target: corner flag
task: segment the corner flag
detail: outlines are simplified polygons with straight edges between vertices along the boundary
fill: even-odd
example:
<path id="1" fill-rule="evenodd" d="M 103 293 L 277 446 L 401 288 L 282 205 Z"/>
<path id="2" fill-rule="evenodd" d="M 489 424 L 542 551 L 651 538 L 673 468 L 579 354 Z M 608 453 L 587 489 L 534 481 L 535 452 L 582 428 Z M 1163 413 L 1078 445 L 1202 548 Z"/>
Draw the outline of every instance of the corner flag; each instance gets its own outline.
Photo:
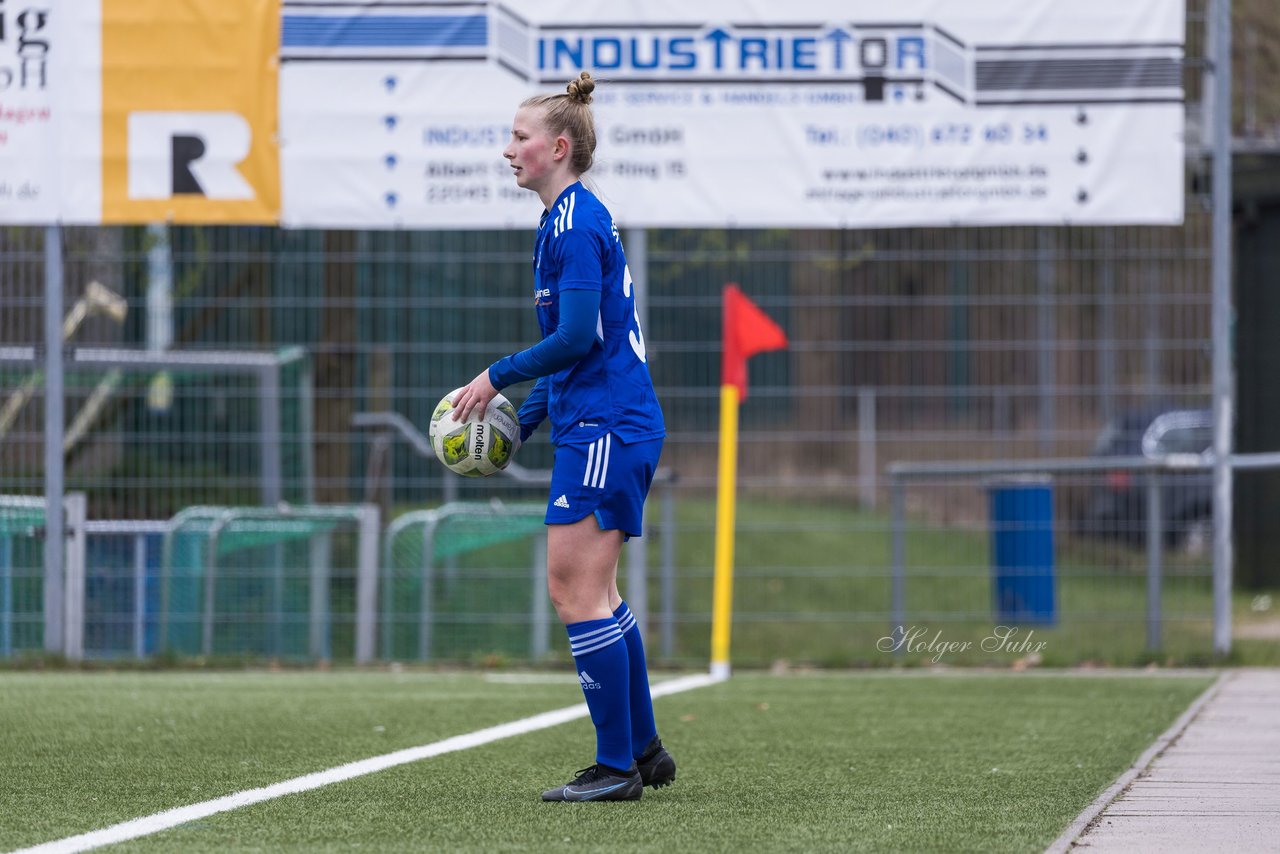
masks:
<path id="1" fill-rule="evenodd" d="M 733 283 L 725 285 L 723 298 L 722 365 L 722 385 L 732 385 L 738 389 L 740 401 L 747 398 L 747 358 L 758 353 L 786 348 L 788 342 L 784 331 Z"/>
<path id="2" fill-rule="evenodd" d="M 725 285 L 723 295 L 721 417 L 718 471 L 715 564 L 713 599 L 711 673 L 724 678 L 729 675 L 729 654 L 732 604 L 738 416 L 739 403 L 747 396 L 747 359 L 757 353 L 785 348 L 788 343 L 785 332 L 733 283 Z"/>

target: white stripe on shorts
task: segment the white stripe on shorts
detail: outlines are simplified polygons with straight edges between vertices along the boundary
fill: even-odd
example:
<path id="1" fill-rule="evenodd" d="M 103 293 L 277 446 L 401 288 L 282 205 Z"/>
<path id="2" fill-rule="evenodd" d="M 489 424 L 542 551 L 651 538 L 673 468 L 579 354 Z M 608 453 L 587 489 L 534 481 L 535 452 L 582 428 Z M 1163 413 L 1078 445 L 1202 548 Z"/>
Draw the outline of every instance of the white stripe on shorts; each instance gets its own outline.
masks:
<path id="1" fill-rule="evenodd" d="M 595 443 L 593 443 L 589 447 L 587 461 L 585 468 L 582 486 L 588 486 L 591 474 L 595 453 Z"/>
<path id="2" fill-rule="evenodd" d="M 589 481 L 588 485 L 593 488 L 597 487 L 597 480 L 600 467 L 603 460 L 603 439 L 599 439 L 591 446 L 594 452 L 594 465 L 589 462 L 588 467 L 589 477 Z"/>
<path id="3" fill-rule="evenodd" d="M 587 487 L 603 489 L 606 483 L 611 449 L 611 434 L 607 434 L 589 445 L 582 485 Z"/>
<path id="4" fill-rule="evenodd" d="M 606 481 L 611 445 L 611 434 L 607 434 L 589 446 L 587 462 L 584 473 L 583 485 L 593 488 L 603 489 Z"/>
<path id="5" fill-rule="evenodd" d="M 603 489 L 606 481 L 609 464 L 611 448 L 611 434 L 607 434 L 604 438 L 604 444 L 603 463 L 598 478 L 597 487 Z"/>

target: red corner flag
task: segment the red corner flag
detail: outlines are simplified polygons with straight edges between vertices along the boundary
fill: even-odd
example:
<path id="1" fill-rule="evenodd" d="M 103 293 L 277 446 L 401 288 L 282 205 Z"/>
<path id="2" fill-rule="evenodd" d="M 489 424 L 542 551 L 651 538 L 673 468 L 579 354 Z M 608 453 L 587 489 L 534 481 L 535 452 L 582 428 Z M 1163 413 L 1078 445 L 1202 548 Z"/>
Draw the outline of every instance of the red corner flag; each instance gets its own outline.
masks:
<path id="1" fill-rule="evenodd" d="M 740 400 L 747 398 L 747 358 L 758 353 L 786 348 L 788 341 L 784 331 L 741 291 L 735 283 L 724 286 L 723 297 L 722 365 L 722 386 L 731 385 L 738 389 Z"/>
<path id="2" fill-rule="evenodd" d="M 756 353 L 785 348 L 788 342 L 783 330 L 733 284 L 725 284 L 723 295 L 722 365 L 715 557 L 713 595 L 711 675 L 718 679 L 728 678 L 731 628 L 738 418 L 739 402 L 747 396 L 747 359 Z"/>

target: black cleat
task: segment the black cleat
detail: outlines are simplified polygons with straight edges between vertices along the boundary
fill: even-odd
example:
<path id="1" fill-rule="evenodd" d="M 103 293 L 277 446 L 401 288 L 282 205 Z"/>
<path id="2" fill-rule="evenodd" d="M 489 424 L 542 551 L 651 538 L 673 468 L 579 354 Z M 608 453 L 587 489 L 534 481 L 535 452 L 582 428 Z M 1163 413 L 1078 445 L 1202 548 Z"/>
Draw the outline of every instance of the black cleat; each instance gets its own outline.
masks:
<path id="1" fill-rule="evenodd" d="M 626 774 L 620 774 L 615 770 L 597 764 L 577 772 L 579 776 L 569 784 L 544 791 L 541 798 L 545 801 L 599 801 L 636 800 L 640 799 L 644 784 L 640 773 L 634 764 Z"/>
<path id="2" fill-rule="evenodd" d="M 641 756 L 635 761 L 644 786 L 649 786 L 656 789 L 672 784 L 676 777 L 676 762 L 669 752 L 665 750 L 659 738 L 655 736 Z"/>

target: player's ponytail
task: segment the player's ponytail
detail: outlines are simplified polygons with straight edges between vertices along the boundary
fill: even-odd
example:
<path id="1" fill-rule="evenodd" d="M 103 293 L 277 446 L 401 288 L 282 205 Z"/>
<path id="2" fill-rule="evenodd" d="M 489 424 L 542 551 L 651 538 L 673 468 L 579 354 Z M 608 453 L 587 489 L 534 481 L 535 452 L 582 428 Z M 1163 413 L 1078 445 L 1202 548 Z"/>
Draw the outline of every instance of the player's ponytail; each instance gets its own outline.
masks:
<path id="1" fill-rule="evenodd" d="M 572 148 L 570 164 L 575 175 L 582 175 L 591 168 L 597 143 L 594 120 L 590 106 L 596 82 L 588 72 L 584 71 L 566 85 L 566 94 L 532 96 L 523 102 L 521 107 L 537 107 L 542 110 L 545 127 L 553 136 L 563 134 L 571 140 Z"/>

